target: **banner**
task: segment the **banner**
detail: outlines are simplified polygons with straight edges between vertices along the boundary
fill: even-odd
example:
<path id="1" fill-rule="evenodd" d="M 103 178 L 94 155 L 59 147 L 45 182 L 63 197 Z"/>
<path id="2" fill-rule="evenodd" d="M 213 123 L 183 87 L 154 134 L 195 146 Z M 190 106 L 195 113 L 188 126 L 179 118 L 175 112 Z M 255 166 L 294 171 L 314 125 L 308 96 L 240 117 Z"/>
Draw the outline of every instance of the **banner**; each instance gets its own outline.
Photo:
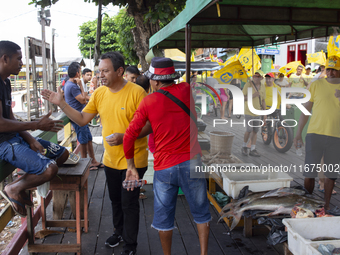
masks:
<path id="1" fill-rule="evenodd" d="M 252 49 L 250 48 L 242 48 L 239 53 L 238 56 L 238 58 L 245 70 L 248 70 L 252 68 Z M 256 70 L 259 69 L 258 66 L 261 66 L 261 61 L 254 48 L 253 51 L 253 56 L 254 60 L 253 60 L 255 67 Z"/>
<path id="2" fill-rule="evenodd" d="M 245 79 L 248 77 L 244 69 L 239 60 L 237 60 L 219 70 L 214 73 L 213 78 L 217 79 L 220 84 L 228 84 L 234 79 Z"/>
<path id="3" fill-rule="evenodd" d="M 327 47 L 328 57 L 331 56 L 337 55 L 340 56 L 340 36 L 335 37 L 331 36 L 330 36 Z"/>
<path id="4" fill-rule="evenodd" d="M 320 65 L 325 65 L 326 61 L 326 55 L 322 50 L 319 52 L 308 54 L 306 54 L 308 63 L 316 63 Z"/>

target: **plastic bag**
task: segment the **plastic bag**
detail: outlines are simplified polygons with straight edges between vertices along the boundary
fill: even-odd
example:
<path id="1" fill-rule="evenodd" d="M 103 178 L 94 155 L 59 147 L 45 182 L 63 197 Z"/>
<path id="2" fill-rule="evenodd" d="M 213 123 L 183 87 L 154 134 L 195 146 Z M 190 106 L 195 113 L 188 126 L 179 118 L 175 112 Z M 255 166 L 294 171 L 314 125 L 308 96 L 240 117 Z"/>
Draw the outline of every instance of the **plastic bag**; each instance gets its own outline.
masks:
<path id="1" fill-rule="evenodd" d="M 282 224 L 282 219 L 274 218 L 262 217 L 258 219 L 258 224 L 262 224 L 267 225 L 271 227 L 271 230 L 267 237 L 267 244 L 270 245 L 275 245 L 287 241 L 287 237 L 288 233 L 285 231 L 285 227 L 283 223 Z"/>
<path id="2" fill-rule="evenodd" d="M 41 185 L 37 186 L 37 192 L 41 197 L 46 198 L 47 195 L 50 189 L 50 182 L 48 182 L 50 181 L 46 182 Z"/>
<path id="3" fill-rule="evenodd" d="M 223 208 L 224 206 L 230 202 L 230 197 L 222 193 L 217 191 L 214 195 L 213 193 L 212 195 L 215 199 L 218 204 Z"/>

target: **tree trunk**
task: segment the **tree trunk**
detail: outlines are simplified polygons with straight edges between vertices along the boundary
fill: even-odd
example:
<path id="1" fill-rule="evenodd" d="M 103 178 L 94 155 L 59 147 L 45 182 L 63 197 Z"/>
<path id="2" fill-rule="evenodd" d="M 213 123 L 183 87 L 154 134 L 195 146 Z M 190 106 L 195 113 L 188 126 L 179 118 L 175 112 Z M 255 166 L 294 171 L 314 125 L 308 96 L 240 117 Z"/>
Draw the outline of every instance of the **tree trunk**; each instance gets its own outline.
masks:
<path id="1" fill-rule="evenodd" d="M 148 6 L 144 5 L 143 0 L 128 0 L 128 7 L 127 11 L 129 15 L 131 15 L 134 19 L 136 26 L 131 32 L 132 32 L 134 40 L 134 46 L 136 53 L 139 58 L 140 63 L 143 71 L 147 71 L 149 67 L 145 59 L 145 57 L 149 50 L 149 40 L 152 35 L 156 33 L 160 29 L 159 24 L 152 24 L 149 22 L 144 22 L 144 13 L 148 12 Z"/>
<path id="2" fill-rule="evenodd" d="M 101 56 L 100 47 L 101 31 L 102 17 L 101 13 L 102 9 L 102 0 L 99 0 L 98 3 L 98 13 L 97 24 L 96 39 L 94 51 L 94 60 L 95 66 L 98 66 L 99 62 L 100 54 Z"/>

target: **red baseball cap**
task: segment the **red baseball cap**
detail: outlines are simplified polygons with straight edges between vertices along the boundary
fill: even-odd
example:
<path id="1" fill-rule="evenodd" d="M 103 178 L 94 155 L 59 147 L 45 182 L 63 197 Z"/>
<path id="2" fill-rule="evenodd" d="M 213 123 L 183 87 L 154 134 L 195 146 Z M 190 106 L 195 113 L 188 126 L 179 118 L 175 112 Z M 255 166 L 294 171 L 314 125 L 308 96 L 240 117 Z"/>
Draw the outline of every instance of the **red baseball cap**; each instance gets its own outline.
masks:
<path id="1" fill-rule="evenodd" d="M 274 78 L 274 74 L 270 72 L 266 74 L 265 77 L 269 77 L 268 76 L 272 78 Z"/>

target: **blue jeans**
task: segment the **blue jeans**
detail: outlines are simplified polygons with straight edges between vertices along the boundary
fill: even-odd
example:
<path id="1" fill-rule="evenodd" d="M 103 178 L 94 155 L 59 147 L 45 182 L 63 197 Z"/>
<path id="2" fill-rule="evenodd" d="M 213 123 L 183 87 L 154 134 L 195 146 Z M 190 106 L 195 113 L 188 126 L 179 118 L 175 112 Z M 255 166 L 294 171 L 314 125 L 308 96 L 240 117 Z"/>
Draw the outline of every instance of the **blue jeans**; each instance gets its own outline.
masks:
<path id="1" fill-rule="evenodd" d="M 80 144 L 86 144 L 91 141 L 92 141 L 92 135 L 89 129 L 88 125 L 83 126 L 81 127 L 78 125 L 72 122 L 72 126 L 73 126 L 77 135 L 77 140 L 78 140 Z"/>
<path id="2" fill-rule="evenodd" d="M 195 222 L 198 224 L 202 224 L 211 221 L 211 215 L 209 209 L 210 204 L 207 197 L 206 178 L 191 178 L 189 173 L 195 171 L 195 166 L 199 166 L 202 164 L 200 158 L 198 159 L 189 160 L 169 168 L 163 170 L 155 171 L 154 176 L 153 190 L 154 192 L 154 217 L 152 227 L 160 231 L 169 231 L 175 228 L 174 225 L 174 221 L 177 197 L 179 188 L 180 186 L 186 198 Z"/>
<path id="3" fill-rule="evenodd" d="M 59 158 L 64 152 L 66 148 L 48 141 L 46 141 L 40 138 L 35 138 L 47 151 L 45 156 L 38 152 L 33 151 L 30 147 L 28 143 L 18 134 L 11 139 L 0 144 L 0 158 L 18 168 L 22 169 L 26 173 L 38 175 L 42 174 L 51 163 L 55 164 L 55 160 Z"/>

